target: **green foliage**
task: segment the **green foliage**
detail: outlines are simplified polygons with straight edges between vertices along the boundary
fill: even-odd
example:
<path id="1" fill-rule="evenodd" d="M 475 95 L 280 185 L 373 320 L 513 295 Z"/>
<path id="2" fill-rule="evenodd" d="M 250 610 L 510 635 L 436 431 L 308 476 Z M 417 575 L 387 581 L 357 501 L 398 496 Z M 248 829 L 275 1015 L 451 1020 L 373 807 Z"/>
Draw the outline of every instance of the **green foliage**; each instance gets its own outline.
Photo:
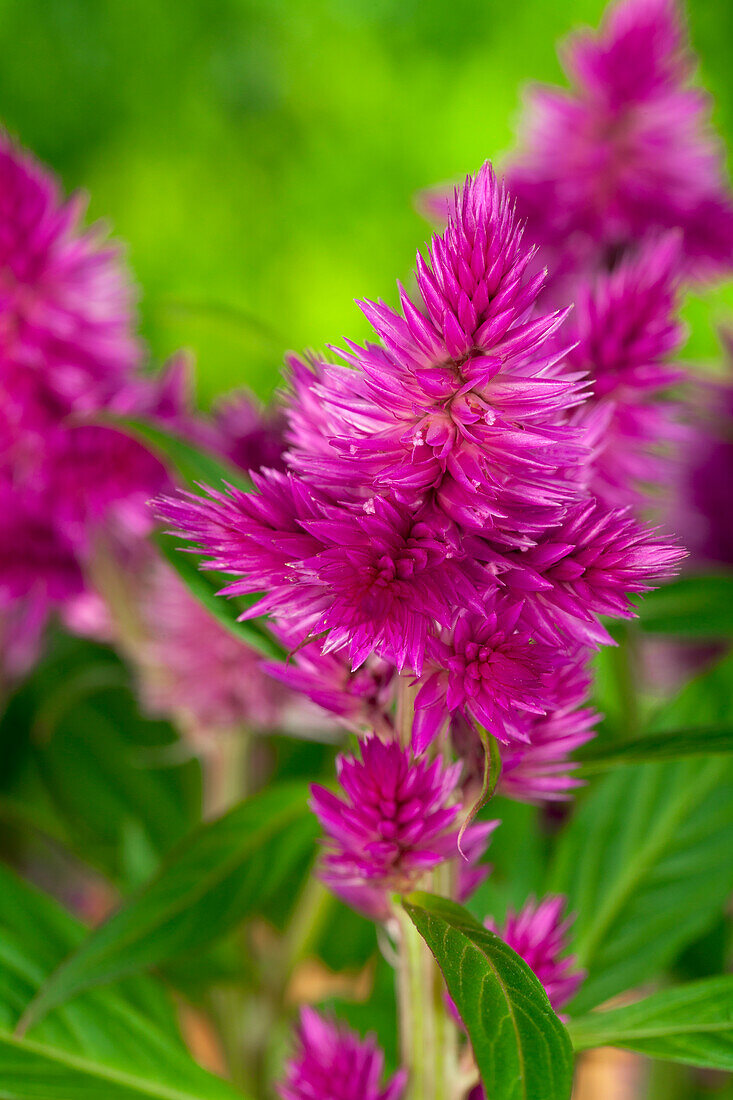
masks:
<path id="1" fill-rule="evenodd" d="M 411 896 L 403 903 L 406 911 L 438 962 L 450 993 L 465 1024 L 487 1095 L 493 1100 L 568 1100 L 571 1092 L 573 1067 L 571 1046 L 567 1031 L 552 1009 L 542 985 L 522 959 L 497 936 L 480 925 L 465 909 L 442 898 L 420 893 Z"/>
<path id="2" fill-rule="evenodd" d="M 639 603 L 639 619 L 642 629 L 649 634 L 673 635 L 681 638 L 700 639 L 733 638 L 733 575 L 725 573 L 706 575 L 686 575 L 647 594 Z"/>
<path id="3" fill-rule="evenodd" d="M 706 756 L 725 755 L 733 752 L 733 726 L 717 727 L 649 734 L 609 745 L 591 745 L 582 752 L 579 774 L 589 775 L 621 766 L 661 761 L 676 760 L 691 756 Z"/>
<path id="4" fill-rule="evenodd" d="M 183 1056 L 175 1066 L 173 1076 L 165 1065 L 145 1070 L 144 1074 L 129 1070 L 122 1070 L 100 1059 L 79 1057 L 52 1045 L 26 1040 L 21 1042 L 0 1030 L 0 1095 L 5 1100 L 70 1100 L 82 1096 L 87 1100 L 234 1100 L 241 1095 L 219 1078 L 204 1073 L 189 1057 Z"/>
<path id="5" fill-rule="evenodd" d="M 654 1057 L 706 1068 L 733 1071 L 733 976 L 726 975 L 660 991 L 638 1002 L 616 1009 L 599 1012 L 571 1021 L 569 1029 L 574 1048 L 580 1050 L 601 1046 L 620 1046 Z"/>
<path id="6" fill-rule="evenodd" d="M 581 1012 L 658 974 L 685 947 L 715 923 L 733 886 L 733 874 L 729 854 L 733 839 L 733 762 L 727 756 L 711 757 L 703 753 L 695 758 L 621 768 L 593 785 L 560 837 L 545 888 L 568 894 L 570 909 L 575 913 L 574 946 L 589 974 L 572 1005 Z M 733 657 L 728 657 L 684 686 L 678 695 L 657 711 L 648 727 L 646 745 L 663 746 L 662 734 L 688 729 L 683 741 L 688 750 L 695 735 L 707 746 L 706 731 L 733 722 L 733 699 L 730 691 Z M 622 756 L 627 750 L 622 742 L 598 751 Z"/>
<path id="7" fill-rule="evenodd" d="M 598 782 L 561 836 L 547 884 L 548 890 L 568 894 L 570 910 L 576 913 L 574 944 L 580 964 L 588 969 L 588 976 L 573 1003 L 576 1011 L 587 1009 L 655 975 L 674 958 L 674 954 L 714 922 L 733 887 L 733 868 L 729 856 L 733 842 L 733 763 L 727 759 L 703 759 L 622 769 Z"/>
<path id="8" fill-rule="evenodd" d="M 81 641 L 54 637 L 48 654 L 31 679 L 11 697 L 0 719 L 0 745 L 10 745 L 9 763 L 0 792 L 0 819 L 26 826 L 29 814 L 36 828 L 122 884 L 131 881 L 127 873 L 141 867 L 142 857 L 149 870 L 200 818 L 201 777 L 198 761 L 169 759 L 179 739 L 170 724 L 142 717 L 123 666 L 108 649 Z"/>
<path id="9" fill-rule="evenodd" d="M 53 901 L 22 881 L 0 864 L 0 1097 L 22 1100 L 67 1100 L 83 1096 L 93 1100 L 152 1098 L 172 1100 L 233 1100 L 236 1093 L 221 1080 L 203 1071 L 188 1054 L 180 1036 L 171 1003 L 161 986 L 148 978 L 134 978 L 102 990 L 93 990 L 54 1010 L 22 1041 L 11 1036 L 24 1008 L 59 962 L 82 942 L 87 931 Z"/>
<path id="10" fill-rule="evenodd" d="M 27 1027 L 84 989 L 114 981 L 204 947 L 248 915 L 312 853 L 315 831 L 306 808 L 306 789 L 301 785 L 274 787 L 242 803 L 217 820 L 204 824 L 187 836 L 148 883 L 131 895 L 103 925 L 91 932 L 75 952 L 54 972 L 27 1010 L 23 1026 Z"/>

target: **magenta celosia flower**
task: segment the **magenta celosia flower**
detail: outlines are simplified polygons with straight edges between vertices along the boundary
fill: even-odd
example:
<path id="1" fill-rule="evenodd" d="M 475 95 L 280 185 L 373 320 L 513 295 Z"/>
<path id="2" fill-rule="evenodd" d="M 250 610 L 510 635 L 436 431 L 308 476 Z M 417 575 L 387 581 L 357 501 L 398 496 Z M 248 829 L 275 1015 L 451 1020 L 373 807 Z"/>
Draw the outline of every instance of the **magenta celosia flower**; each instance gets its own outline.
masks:
<path id="1" fill-rule="evenodd" d="M 429 652 L 430 664 L 415 701 L 415 721 L 413 731 L 413 747 L 420 753 L 440 730 L 449 714 L 457 713 L 477 722 L 503 743 L 518 738 L 527 740 L 527 716 L 544 714 L 551 698 L 551 681 L 563 656 L 556 657 L 554 648 L 533 641 L 532 636 L 521 623 L 522 603 L 500 603 L 496 609 L 481 616 L 468 614 L 459 618 L 450 637 L 432 640 Z"/>
<path id="2" fill-rule="evenodd" d="M 574 956 L 567 956 L 567 934 L 573 919 L 563 917 L 566 901 L 563 896 L 547 896 L 538 903 L 532 897 L 518 913 L 509 910 L 504 926 L 500 930 L 492 919 L 486 919 L 486 927 L 495 932 L 525 961 L 542 983 L 553 1008 L 557 1011 L 572 998 L 583 980 L 585 972 L 578 969 Z"/>
<path id="3" fill-rule="evenodd" d="M 508 179 L 531 238 L 553 250 L 558 260 L 550 265 L 561 270 L 606 264 L 653 230 L 680 228 L 684 263 L 695 274 L 724 273 L 733 267 L 733 205 L 725 177 L 722 150 L 709 125 L 709 97 L 688 82 L 695 65 L 676 0 L 620 0 L 609 8 L 599 33 L 577 33 L 566 46 L 562 57 L 573 88 L 568 91 L 543 86 L 530 92 L 521 137 L 521 151 L 509 168 Z"/>
<path id="4" fill-rule="evenodd" d="M 0 353 L 3 359 L 0 393 L 21 424 L 34 420 L 34 428 L 71 410 L 88 412 L 108 403 L 140 360 L 140 351 L 131 331 L 132 295 L 130 283 L 119 260 L 118 248 L 101 244 L 99 229 L 82 230 L 79 226 L 84 204 L 78 197 L 65 202 L 52 175 L 0 133 Z"/>
<path id="5" fill-rule="evenodd" d="M 456 604 L 470 602 L 471 607 L 481 607 L 479 584 L 484 579 L 481 567 L 469 561 L 459 562 L 441 530 L 412 516 L 404 506 L 374 497 L 361 508 L 338 507 L 315 495 L 303 481 L 270 470 L 253 476 L 258 495 L 231 489 L 226 494 L 210 492 L 211 500 L 195 498 L 162 501 L 161 515 L 174 525 L 177 533 L 197 539 L 215 569 L 245 578 L 228 587 L 230 594 L 267 592 L 247 614 L 278 613 L 298 620 L 303 634 L 327 635 L 322 651 L 343 650 L 356 668 L 373 652 L 400 668 L 421 669 L 429 632 L 437 623 L 448 627 Z"/>
<path id="6" fill-rule="evenodd" d="M 580 460 L 579 435 L 562 415 L 582 399 L 582 380 L 557 366 L 563 353 L 550 338 L 563 320 L 562 312 L 535 317 L 532 310 L 545 276 L 526 274 L 532 254 L 514 217 L 512 202 L 486 164 L 476 176 L 467 179 L 445 233 L 433 240 L 427 260 L 418 255 L 416 274 L 419 297 L 417 306 L 401 288 L 401 314 L 380 303 L 361 303 L 381 342 L 341 353 L 355 370 L 319 363 L 309 378 L 303 364 L 295 364 L 294 391 L 302 402 L 304 390 L 324 407 L 309 430 L 300 413 L 290 414 L 294 466 L 325 490 L 351 480 L 356 489 L 366 481 L 380 492 L 388 488 L 410 503 L 429 491 L 442 510 L 462 524 L 488 530 L 516 545 L 525 531 L 537 529 L 559 517 L 563 504 L 573 496 L 573 483 L 559 472 Z"/>
<path id="7" fill-rule="evenodd" d="M 668 477 L 664 449 L 680 439 L 680 430 L 675 421 L 676 407 L 670 400 L 660 400 L 670 385 L 682 379 L 683 371 L 669 359 L 680 347 L 684 328 L 676 317 L 679 247 L 676 233 L 642 247 L 638 255 L 622 260 L 613 271 L 578 279 L 575 289 L 575 307 L 564 328 L 564 336 L 574 345 L 568 354 L 568 361 L 592 380 L 593 400 L 577 410 L 576 423 L 589 424 L 591 416 L 596 418 L 597 443 L 593 448 L 591 486 L 594 494 L 613 506 L 637 503 L 644 498 L 644 490 Z M 598 418 L 599 404 L 607 411 Z"/>
<path id="8" fill-rule="evenodd" d="M 460 764 L 445 767 L 439 759 L 414 758 L 395 741 L 384 742 L 372 734 L 360 743 L 360 757 L 341 755 L 337 761 L 337 775 L 344 797 L 338 797 L 323 787 L 313 786 L 311 805 L 326 833 L 326 854 L 323 865 L 323 878 L 328 883 L 359 886 L 365 884 L 404 893 L 413 888 L 423 875 L 444 861 L 457 855 L 458 821 L 462 806 L 456 797 L 461 768 Z"/>
<path id="9" fill-rule="evenodd" d="M 16 617 L 23 612 L 8 605 L 11 600 L 31 601 L 35 621 L 45 601 L 44 617 L 82 593 L 93 528 L 115 513 L 114 522 L 138 531 L 151 527 L 145 500 L 165 486 L 163 467 L 139 445 L 115 430 L 80 423 L 101 413 L 132 413 L 140 407 L 142 382 L 134 373 L 142 357 L 131 329 L 134 318 L 132 287 L 117 248 L 105 245 L 97 228 L 85 230 L 79 225 L 84 203 L 75 198 L 65 202 L 53 177 L 5 136 L 0 134 L 0 480 L 7 495 L 0 594 L 8 616 Z"/>
<path id="10" fill-rule="evenodd" d="M 544 676 L 565 658 L 548 650 L 607 638 L 596 616 L 628 612 L 627 591 L 639 591 L 672 568 L 678 552 L 591 499 L 588 487 L 608 416 L 600 401 L 577 423 L 583 370 L 569 366 L 559 328 L 565 315 L 534 316 L 534 304 L 543 279 L 526 275 L 532 257 L 490 167 L 467 181 L 445 233 L 433 241 L 429 261 L 418 260 L 419 309 L 402 291 L 402 314 L 372 303 L 364 306 L 383 343 L 351 348 L 348 367 L 290 357 L 286 471 L 264 470 L 254 476 L 254 494 L 231 490 L 163 501 L 160 510 L 177 535 L 196 541 L 211 566 L 236 578 L 225 593 L 262 595 L 248 615 L 269 614 L 294 650 L 309 643 L 357 668 L 375 657 L 398 669 L 421 674 L 427 657 L 430 666 L 420 694 L 416 746 L 424 745 L 449 714 L 461 709 L 492 725 L 502 739 L 523 737 L 528 715 L 545 713 Z M 624 375 L 646 392 L 650 355 L 656 381 L 671 338 L 654 264 L 646 267 L 649 298 L 659 306 L 645 336 L 630 323 L 609 322 L 600 337 L 600 369 L 618 399 Z M 615 301 L 633 280 L 619 274 L 610 297 Z M 595 346 L 590 333 L 585 339 L 586 360 Z M 320 690 L 310 669 L 309 688 Z M 628 359 L 613 358 L 620 346 Z"/>
<path id="11" fill-rule="evenodd" d="M 600 717 L 588 703 L 592 679 L 586 666 L 587 655 L 582 653 L 558 667 L 551 681 L 551 700 L 544 715 L 528 715 L 522 726 L 527 741 L 514 740 L 502 746 L 499 792 L 506 797 L 521 801 L 539 803 L 567 799 L 581 781 L 573 776 L 572 753 L 595 736 L 594 728 Z M 464 764 L 465 781 L 474 787 L 482 782 L 484 763 L 484 749 L 473 725 L 457 713 L 450 724 L 451 743 Z"/>
<path id="12" fill-rule="evenodd" d="M 19 492 L 12 483 L 0 481 L 0 512 L 3 517 L 3 529 L 0 541 L 0 604 L 31 597 L 35 600 L 44 599 L 50 604 L 61 601 L 80 592 L 83 588 L 83 577 L 71 542 L 52 522 L 52 504 L 46 492 Z"/>
<path id="13" fill-rule="evenodd" d="M 281 1100 L 400 1100 L 406 1084 L 406 1071 L 400 1070 L 386 1085 L 382 1085 L 384 1074 L 384 1055 L 371 1035 L 364 1040 L 345 1026 L 322 1016 L 310 1007 L 304 1007 L 301 1012 L 295 1053 L 287 1065 L 284 1079 L 277 1087 Z"/>
<path id="14" fill-rule="evenodd" d="M 501 576 L 507 587 L 524 597 L 523 613 L 535 636 L 551 642 L 563 639 L 596 647 L 609 642 L 610 636 L 597 617 L 631 618 L 635 613 L 629 595 L 647 592 L 656 583 L 674 573 L 685 555 L 683 549 L 654 530 L 639 523 L 626 508 L 610 510 L 592 499 L 569 510 L 567 520 L 534 547 L 521 554 L 506 554 L 504 561 L 508 568 Z"/>

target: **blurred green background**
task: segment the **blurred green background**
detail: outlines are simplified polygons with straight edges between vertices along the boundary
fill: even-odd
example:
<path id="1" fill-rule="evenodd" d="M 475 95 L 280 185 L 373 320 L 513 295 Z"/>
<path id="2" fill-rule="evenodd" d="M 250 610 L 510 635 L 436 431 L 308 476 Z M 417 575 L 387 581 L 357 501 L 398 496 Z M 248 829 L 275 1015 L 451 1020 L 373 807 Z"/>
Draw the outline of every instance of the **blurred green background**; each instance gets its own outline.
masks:
<path id="1" fill-rule="evenodd" d="M 405 278 L 428 229 L 412 205 L 417 189 L 458 177 L 511 147 L 522 85 L 530 79 L 561 80 L 554 44 L 573 24 L 598 24 L 603 0 L 216 0 L 0 0 L 0 112 L 11 131 L 60 173 L 66 186 L 90 191 L 92 216 L 106 218 L 129 245 L 130 262 L 142 289 L 142 326 L 157 361 L 184 345 L 196 351 L 199 398 L 206 402 L 219 391 L 245 382 L 264 397 L 275 387 L 284 349 L 318 347 L 367 331 L 353 298 L 364 296 L 394 298 L 395 278 Z M 733 5 L 729 0 L 693 0 L 688 6 L 693 42 L 701 58 L 701 78 L 714 95 L 716 124 L 726 137 L 733 135 Z M 694 351 L 704 356 L 716 351 L 708 309 L 693 305 Z M 720 318 L 731 291 L 716 291 L 713 312 Z"/>

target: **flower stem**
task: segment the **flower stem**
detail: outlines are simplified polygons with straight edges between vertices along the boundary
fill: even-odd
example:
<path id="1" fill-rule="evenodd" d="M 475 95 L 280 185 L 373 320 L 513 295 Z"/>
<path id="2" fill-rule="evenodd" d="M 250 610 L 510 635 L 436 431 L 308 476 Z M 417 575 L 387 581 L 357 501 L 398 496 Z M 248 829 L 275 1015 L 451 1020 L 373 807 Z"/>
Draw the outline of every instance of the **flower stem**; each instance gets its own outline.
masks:
<path id="1" fill-rule="evenodd" d="M 397 987 L 400 1018 L 402 1060 L 409 1073 L 408 1091 L 405 1100 L 454 1100 L 457 1079 L 459 1075 L 456 1027 L 449 1015 L 444 998 L 444 986 L 439 969 L 423 940 L 403 909 L 398 904 L 397 911 L 400 933 Z"/>
<path id="2" fill-rule="evenodd" d="M 250 792 L 250 769 L 253 740 L 251 732 L 243 726 L 227 731 L 219 731 L 207 738 L 211 746 L 207 753 L 208 766 L 205 770 L 205 798 L 207 815 L 215 817 L 229 809 L 239 801 L 247 797 Z"/>
<path id="3" fill-rule="evenodd" d="M 445 998 L 445 986 L 439 969 L 427 946 L 401 906 L 399 899 L 395 899 L 394 909 L 399 927 L 397 985 L 402 1061 L 409 1074 L 408 1090 L 404 1100 L 454 1100 L 459 1077 L 457 1028 L 449 1013 Z M 411 743 L 416 689 L 411 676 L 401 675 L 398 683 L 397 728 L 401 743 L 406 747 Z M 433 886 L 448 897 L 452 895 L 453 868 L 449 862 L 434 871 Z"/>

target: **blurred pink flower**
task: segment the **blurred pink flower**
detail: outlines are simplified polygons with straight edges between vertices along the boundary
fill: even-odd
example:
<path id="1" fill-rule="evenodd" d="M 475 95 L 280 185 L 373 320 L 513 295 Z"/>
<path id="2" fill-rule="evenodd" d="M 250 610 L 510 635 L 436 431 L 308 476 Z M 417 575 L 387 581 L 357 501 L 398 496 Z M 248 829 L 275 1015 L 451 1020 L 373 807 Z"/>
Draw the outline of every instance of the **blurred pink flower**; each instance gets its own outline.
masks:
<path id="1" fill-rule="evenodd" d="M 384 1055 L 371 1035 L 362 1040 L 346 1026 L 319 1015 L 313 1008 L 302 1008 L 295 1053 L 287 1064 L 284 1078 L 277 1087 L 281 1100 L 400 1100 L 406 1084 L 406 1071 L 399 1071 L 384 1087 L 382 1083 L 384 1072 Z"/>

